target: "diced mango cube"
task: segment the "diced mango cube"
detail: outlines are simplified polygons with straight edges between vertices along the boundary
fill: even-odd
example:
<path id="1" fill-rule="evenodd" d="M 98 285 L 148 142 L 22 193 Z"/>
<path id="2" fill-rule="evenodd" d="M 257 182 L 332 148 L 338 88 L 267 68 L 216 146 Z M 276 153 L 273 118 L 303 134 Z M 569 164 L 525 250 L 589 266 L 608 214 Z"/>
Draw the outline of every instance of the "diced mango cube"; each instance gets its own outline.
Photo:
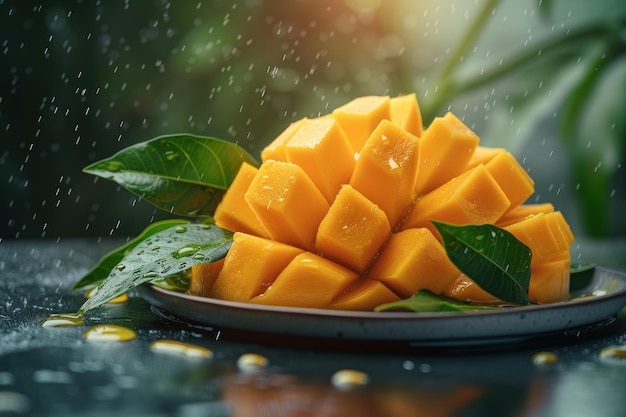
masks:
<path id="1" fill-rule="evenodd" d="M 365 311 L 371 311 L 379 305 L 390 302 L 399 300 L 400 298 L 386 286 L 379 281 L 371 279 L 365 279 L 358 282 L 334 299 L 331 303 L 329 307 L 333 309 L 342 310 Z"/>
<path id="2" fill-rule="evenodd" d="M 244 196 L 258 171 L 256 167 L 244 162 L 241 166 L 231 185 L 226 192 L 218 206 L 214 214 L 214 218 L 216 225 L 232 232 L 243 232 L 265 237 L 269 236 L 267 231 L 245 200 Z"/>
<path id="3" fill-rule="evenodd" d="M 210 296 L 221 299 L 240 302 L 247 302 L 253 297 L 263 293 L 282 271 L 302 250 L 298 248 L 278 242 L 242 233 L 235 233 L 233 237 L 233 243 L 227 255 L 224 259 L 224 263 L 210 291 Z"/>
<path id="4" fill-rule="evenodd" d="M 423 131 L 422 118 L 419 106 L 415 93 L 405 95 L 391 98 L 390 101 L 390 109 L 391 121 L 410 133 L 421 138 Z"/>
<path id="5" fill-rule="evenodd" d="M 457 176 L 466 170 L 466 166 L 479 142 L 479 137 L 452 113 L 448 112 L 445 116 L 435 118 L 426 129 L 420 139 L 420 159 L 415 190 L 418 195 L 427 193 Z"/>
<path id="6" fill-rule="evenodd" d="M 302 122 L 284 146 L 284 150 L 287 161 L 300 166 L 326 198 L 329 203 L 333 201 L 341 186 L 349 181 L 355 164 L 351 145 L 337 121 L 332 116 L 320 117 L 322 118 L 308 119 Z"/>
<path id="7" fill-rule="evenodd" d="M 509 200 L 483 164 L 465 172 L 417 200 L 402 227 L 404 229 L 418 227 L 425 227 L 429 229 L 437 236 L 439 235 L 431 221 L 433 219 L 459 225 L 492 223 L 499 219 L 509 206 Z"/>
<path id="8" fill-rule="evenodd" d="M 293 259 L 283 270 L 273 283 L 268 287 L 264 293 L 251 299 L 250 302 L 258 304 L 299 307 L 318 308 L 327 308 L 332 300 L 349 286 L 358 278 L 358 274 L 329 260 L 309 252 L 302 252 Z"/>
<path id="9" fill-rule="evenodd" d="M 438 295 L 461 273 L 448 258 L 443 246 L 427 228 L 412 228 L 393 234 L 368 273 L 368 278 L 380 281 L 401 297 L 406 298 L 423 289 L 429 290 Z"/>
<path id="10" fill-rule="evenodd" d="M 313 248 L 318 227 L 322 219 L 330 207 L 325 198 L 312 181 L 298 165 L 292 163 L 274 161 L 270 160 L 262 165 L 245 195 L 245 200 L 268 232 L 272 239 L 307 250 Z"/>
<path id="11" fill-rule="evenodd" d="M 360 153 L 350 180 L 350 184 L 372 202 L 378 205 L 386 214 L 392 228 L 404 216 L 411 205 L 413 200 L 419 152 L 419 139 L 387 120 L 383 120 L 373 132 L 364 145 Z"/>
<path id="12" fill-rule="evenodd" d="M 335 109 L 332 113 L 342 127 L 350 142 L 354 153 L 358 153 L 373 130 L 377 127 L 381 120 L 390 120 L 390 98 L 387 96 L 365 96 L 356 98 L 349 102 Z"/>
<path id="13" fill-rule="evenodd" d="M 376 205 L 367 199 L 352 187 L 346 184 L 341 189 L 320 225 L 317 234 L 315 246 L 316 251 L 329 259 L 333 260 L 358 272 L 363 272 L 368 266 L 388 237 L 391 230 L 385 213 Z"/>

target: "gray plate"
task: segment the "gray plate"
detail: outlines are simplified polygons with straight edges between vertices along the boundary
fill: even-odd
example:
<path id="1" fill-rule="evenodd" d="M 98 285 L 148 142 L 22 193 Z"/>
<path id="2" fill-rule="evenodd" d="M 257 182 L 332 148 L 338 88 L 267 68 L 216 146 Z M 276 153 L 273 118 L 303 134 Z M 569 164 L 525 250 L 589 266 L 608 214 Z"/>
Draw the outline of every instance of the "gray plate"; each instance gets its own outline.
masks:
<path id="1" fill-rule="evenodd" d="M 383 341 L 407 341 L 414 345 L 437 346 L 477 345 L 509 342 L 576 330 L 607 321 L 618 313 L 626 304 L 626 274 L 598 266 L 585 282 L 578 281 L 572 288 L 572 301 L 542 305 L 515 307 L 504 310 L 493 311 L 425 313 L 399 312 L 356 312 L 332 310 L 266 306 L 226 301 L 169 291 L 152 285 L 139 286 L 140 295 L 154 307 L 181 320 L 192 323 L 249 332 L 328 339 L 370 340 Z"/>

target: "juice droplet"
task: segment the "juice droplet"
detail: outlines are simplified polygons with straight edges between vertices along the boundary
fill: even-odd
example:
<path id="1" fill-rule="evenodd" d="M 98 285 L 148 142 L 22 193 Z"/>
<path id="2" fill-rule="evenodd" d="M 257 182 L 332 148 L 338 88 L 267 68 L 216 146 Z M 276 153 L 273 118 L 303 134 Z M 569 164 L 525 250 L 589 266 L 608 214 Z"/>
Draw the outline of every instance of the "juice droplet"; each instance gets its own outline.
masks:
<path id="1" fill-rule="evenodd" d="M 104 325 L 97 325 L 88 329 L 83 333 L 83 337 L 88 340 L 101 341 L 128 341 L 133 339 L 136 337 L 136 333 L 132 330 L 121 326 L 106 324 Z"/>
<path id="2" fill-rule="evenodd" d="M 612 346 L 608 346 L 600 350 L 599 356 L 601 360 L 609 362 L 626 364 L 626 345 L 616 345 Z"/>
<path id="3" fill-rule="evenodd" d="M 46 318 L 41 321 L 41 327 L 62 327 L 79 326 L 84 324 L 83 319 L 81 315 L 77 313 L 64 313 L 60 314 L 54 314 Z"/>
<path id="4" fill-rule="evenodd" d="M 338 388 L 351 388 L 368 384 L 369 380 L 369 376 L 365 373 L 357 370 L 347 369 L 343 369 L 345 370 L 340 370 L 334 373 L 331 378 L 331 381 L 334 386 Z"/>
<path id="5" fill-rule="evenodd" d="M 171 340 L 157 340 L 150 345 L 150 348 L 153 352 L 158 353 L 170 354 L 180 356 L 203 359 L 209 359 L 213 357 L 213 353 L 210 349 L 182 342 Z"/>
<path id="6" fill-rule="evenodd" d="M 123 303 L 128 301 L 128 295 L 124 293 L 108 301 L 108 303 Z M 86 292 L 85 296 L 86 298 L 90 298 L 94 295 L 95 289 L 95 288 Z"/>
<path id="7" fill-rule="evenodd" d="M 534 365 L 539 366 L 543 366 L 550 365 L 554 364 L 558 362 L 558 356 L 551 352 L 538 352 L 531 356 L 531 361 Z"/>
<path id="8" fill-rule="evenodd" d="M 237 361 L 237 366 L 240 371 L 247 372 L 252 372 L 257 371 L 268 366 L 269 360 L 265 357 L 261 355 L 254 353 L 247 353 L 240 356 Z"/>

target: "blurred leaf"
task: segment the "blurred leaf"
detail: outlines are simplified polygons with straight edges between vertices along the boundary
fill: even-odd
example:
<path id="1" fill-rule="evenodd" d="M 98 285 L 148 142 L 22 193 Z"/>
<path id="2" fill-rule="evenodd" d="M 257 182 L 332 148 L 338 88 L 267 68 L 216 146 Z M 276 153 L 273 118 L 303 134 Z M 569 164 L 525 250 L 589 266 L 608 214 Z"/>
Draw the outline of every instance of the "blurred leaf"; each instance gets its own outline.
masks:
<path id="1" fill-rule="evenodd" d="M 577 120 L 572 120 L 567 130 L 570 134 L 564 138 L 569 144 L 574 165 L 572 169 L 582 211 L 582 216 L 586 234 L 593 236 L 605 236 L 610 233 L 608 219 L 612 181 L 624 158 L 626 130 L 626 55 L 601 67 L 590 84 L 581 105 Z"/>
<path id="2" fill-rule="evenodd" d="M 160 209 L 179 215 L 188 216 L 211 216 L 226 190 L 230 185 L 243 161 L 256 166 L 257 162 L 244 149 L 233 143 L 214 138 L 183 134 L 163 136 L 131 146 L 106 159 L 94 163 L 85 168 L 85 172 L 115 181 L 128 190 L 144 198 Z"/>
<path id="3" fill-rule="evenodd" d="M 161 231 L 141 241 L 110 271 L 108 276 L 94 291 L 89 299 L 78 309 L 81 315 L 102 305 L 114 298 L 144 283 L 154 280 L 160 280 L 170 275 L 175 275 L 183 272 L 195 264 L 213 262 L 224 257 L 232 244 L 232 233 L 211 225 L 188 224 L 171 227 Z"/>
<path id="4" fill-rule="evenodd" d="M 530 265 L 532 254 L 530 249 L 509 232 L 490 224 L 459 226 L 436 221 L 432 221 L 441 235 L 448 257 L 460 271 L 472 278 L 480 287 L 500 300 L 514 304 L 525 305 L 529 303 L 528 292 L 531 273 Z"/>
<path id="5" fill-rule="evenodd" d="M 464 303 L 454 299 L 440 295 L 436 295 L 429 291 L 425 290 L 421 290 L 416 293 L 407 299 L 386 303 L 376 307 L 374 311 L 387 311 L 406 310 L 416 312 L 457 312 L 483 310 L 500 310 L 503 308 L 498 306 L 475 305 Z"/>
<path id="6" fill-rule="evenodd" d="M 119 263 L 128 252 L 148 237 L 167 229 L 188 223 L 186 220 L 174 219 L 151 223 L 141 234 L 124 245 L 113 251 L 106 254 L 94 268 L 90 271 L 80 280 L 71 287 L 72 290 L 90 288 L 99 284 L 108 276 L 110 271 Z"/>

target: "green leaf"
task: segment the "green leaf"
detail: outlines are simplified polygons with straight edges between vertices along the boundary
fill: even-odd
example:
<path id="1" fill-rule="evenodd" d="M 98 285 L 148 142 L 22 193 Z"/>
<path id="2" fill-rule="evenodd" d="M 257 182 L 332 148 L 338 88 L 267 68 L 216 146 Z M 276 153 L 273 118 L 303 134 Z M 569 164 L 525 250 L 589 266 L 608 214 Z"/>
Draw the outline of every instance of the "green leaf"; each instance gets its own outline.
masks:
<path id="1" fill-rule="evenodd" d="M 212 225 L 188 224 L 173 227 L 156 233 L 137 244 L 110 272 L 108 277 L 94 291 L 91 297 L 81 307 L 78 313 L 82 315 L 104 304 L 110 300 L 146 282 L 163 278 L 183 272 L 195 264 L 213 262 L 224 257 L 232 244 L 232 233 Z"/>
<path id="2" fill-rule="evenodd" d="M 470 277 L 483 289 L 499 299 L 509 303 L 522 305 L 529 304 L 528 293 L 531 271 L 530 266 L 532 254 L 529 248 L 507 231 L 490 224 L 459 226 L 437 221 L 432 221 L 442 237 L 447 254 L 451 261 L 464 273 Z"/>
<path id="3" fill-rule="evenodd" d="M 96 266 L 71 287 L 71 290 L 84 289 L 90 288 L 96 286 L 106 279 L 110 272 L 124 257 L 127 253 L 145 239 L 163 230 L 176 226 L 188 223 L 186 220 L 174 219 L 151 223 L 142 233 L 135 238 L 124 245 L 105 255 Z"/>
<path id="4" fill-rule="evenodd" d="M 229 187 L 243 162 L 259 165 L 244 149 L 234 143 L 214 138 L 197 136 L 186 134 L 176 134 L 157 138 L 131 146 L 106 159 L 99 161 L 84 168 L 84 172 L 114 181 L 128 190 L 144 198 L 158 208 L 174 214 L 186 216 L 211 216 L 226 190 Z"/>
<path id="5" fill-rule="evenodd" d="M 457 312 L 483 310 L 499 310 L 503 308 L 499 306 L 475 305 L 461 302 L 457 300 L 447 297 L 433 294 L 432 292 L 425 290 L 420 290 L 408 299 L 400 300 L 383 304 L 376 307 L 374 311 L 387 311 L 406 310 L 416 312 Z"/>
<path id="6" fill-rule="evenodd" d="M 573 165 L 572 174 L 578 199 L 581 204 L 583 224 L 585 232 L 588 236 L 600 237 L 610 235 L 610 210 L 614 181 L 625 155 L 624 138 L 626 134 L 626 93 L 626 56 L 599 67 L 595 75 L 594 82 L 590 84 L 581 105 L 576 120 L 570 121 L 571 125 L 566 137 L 572 156 Z"/>
<path id="7" fill-rule="evenodd" d="M 578 292 L 585 288 L 587 288 L 593 280 L 596 265 L 592 263 L 573 263 L 570 268 L 570 292 Z"/>

